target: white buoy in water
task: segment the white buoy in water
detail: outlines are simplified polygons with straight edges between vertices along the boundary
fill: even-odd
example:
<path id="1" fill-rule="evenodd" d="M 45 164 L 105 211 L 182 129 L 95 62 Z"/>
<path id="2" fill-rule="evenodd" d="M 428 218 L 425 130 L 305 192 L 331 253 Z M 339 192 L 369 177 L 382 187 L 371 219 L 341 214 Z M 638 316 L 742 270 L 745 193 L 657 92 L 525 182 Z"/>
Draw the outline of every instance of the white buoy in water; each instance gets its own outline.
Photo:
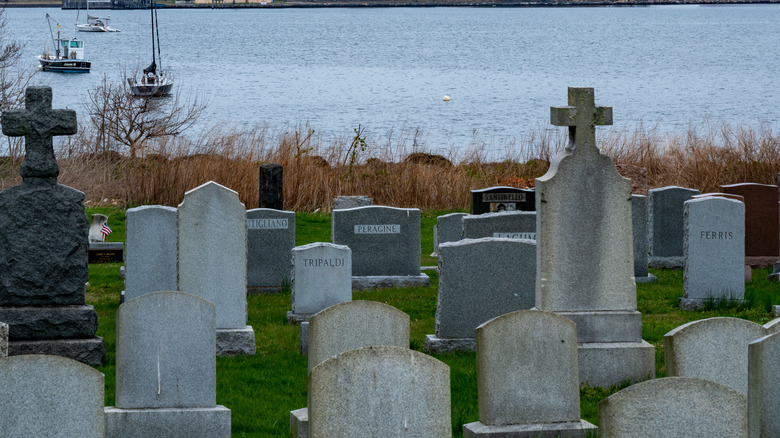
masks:
<path id="1" fill-rule="evenodd" d="M 447 102 L 450 101 L 450 97 L 447 95 L 446 95 L 443 97 L 443 101 Z"/>

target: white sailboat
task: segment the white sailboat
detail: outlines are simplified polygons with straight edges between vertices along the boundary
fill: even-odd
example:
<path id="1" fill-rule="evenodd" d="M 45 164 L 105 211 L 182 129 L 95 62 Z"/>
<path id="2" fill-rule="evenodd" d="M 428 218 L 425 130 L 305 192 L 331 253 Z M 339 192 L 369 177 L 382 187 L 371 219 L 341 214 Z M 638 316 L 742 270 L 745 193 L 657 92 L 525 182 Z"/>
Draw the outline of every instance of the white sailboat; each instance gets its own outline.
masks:
<path id="1" fill-rule="evenodd" d="M 132 95 L 142 97 L 151 97 L 162 96 L 170 94 L 173 84 L 173 80 L 165 74 L 162 68 L 157 66 L 157 60 L 161 60 L 159 41 L 159 33 L 157 30 L 158 21 L 154 0 L 150 0 L 152 43 L 152 62 L 148 67 L 144 69 L 140 79 L 132 78 L 127 79 L 130 89 Z M 157 53 L 154 52 L 156 47 Z"/>
<path id="2" fill-rule="evenodd" d="M 104 18 L 93 16 L 89 14 L 89 0 L 86 0 L 86 11 L 87 19 L 86 23 L 79 23 L 80 9 L 77 15 L 77 20 L 76 27 L 78 31 L 87 32 L 118 32 L 121 30 L 110 27 L 109 24 L 110 16 Z"/>

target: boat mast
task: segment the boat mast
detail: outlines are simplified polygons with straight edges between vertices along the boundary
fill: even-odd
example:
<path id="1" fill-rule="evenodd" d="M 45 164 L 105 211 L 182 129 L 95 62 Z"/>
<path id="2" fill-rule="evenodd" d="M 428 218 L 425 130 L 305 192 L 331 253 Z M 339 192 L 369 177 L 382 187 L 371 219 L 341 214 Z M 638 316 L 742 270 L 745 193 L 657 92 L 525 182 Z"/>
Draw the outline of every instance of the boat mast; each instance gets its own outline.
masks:
<path id="1" fill-rule="evenodd" d="M 154 0 L 150 0 L 151 20 L 152 42 L 152 47 L 153 61 L 152 66 L 154 66 L 156 70 L 155 47 L 155 25 Z M 156 71 L 154 72 L 156 75 Z"/>
<path id="2" fill-rule="evenodd" d="M 154 9 L 154 31 L 156 32 L 157 44 L 157 57 L 160 58 L 160 62 L 162 62 L 160 49 L 159 28 L 159 21 L 157 15 L 157 11 L 158 10 Z M 162 73 L 162 64 L 160 64 L 160 69 Z M 156 0 L 151 0 L 154 1 Z"/>

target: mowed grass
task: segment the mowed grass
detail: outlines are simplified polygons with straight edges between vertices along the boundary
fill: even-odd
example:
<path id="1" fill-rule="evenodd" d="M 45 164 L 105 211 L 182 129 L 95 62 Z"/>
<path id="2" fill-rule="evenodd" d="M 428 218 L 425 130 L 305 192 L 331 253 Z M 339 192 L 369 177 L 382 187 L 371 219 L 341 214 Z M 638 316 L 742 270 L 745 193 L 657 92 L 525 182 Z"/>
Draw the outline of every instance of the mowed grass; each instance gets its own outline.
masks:
<path id="1" fill-rule="evenodd" d="M 286 324 L 286 312 L 291 309 L 290 291 L 272 295 L 248 295 L 248 323 L 255 329 L 257 354 L 250 357 L 217 357 L 217 403 L 231 409 L 233 437 L 281 437 L 289 435 L 289 411 L 307 406 L 307 357 L 299 354 L 299 327 Z M 658 278 L 658 282 L 637 285 L 638 307 L 643 319 L 643 338 L 656 347 L 656 375 L 663 378 L 666 374 L 663 352 L 663 337 L 665 333 L 686 322 L 717 316 L 737 317 L 763 324 L 771 320 L 771 304 L 780 303 L 780 285 L 765 281 L 771 269 L 755 269 L 753 273 L 753 282 L 746 285 L 746 304 L 740 305 L 717 303 L 702 311 L 683 311 L 676 305 L 683 292 L 682 270 L 651 270 Z M 98 335 L 106 341 L 108 356 L 106 365 L 97 369 L 105 374 L 105 404 L 113 407 L 115 398 L 115 315 L 118 308 L 122 281 L 119 277 L 120 264 L 91 264 L 87 301 L 96 307 L 99 317 Z M 427 271 L 431 278 L 431 286 L 427 288 L 401 288 L 353 293 L 355 300 L 375 300 L 391 305 L 410 315 L 411 329 L 410 348 L 423 352 L 425 336 L 434 332 L 438 277 L 435 271 Z M 477 381 L 474 352 L 434 356 L 450 367 L 453 436 L 462 436 L 462 425 L 478 420 Z M 330 240 L 330 214 L 300 214 L 296 214 L 296 245 Z M 597 425 L 597 403 L 617 390 L 585 387 L 580 391 L 582 418 Z M 430 257 L 432 250 L 432 228 L 437 216 L 448 212 L 438 211 L 422 214 L 422 265 L 436 265 L 435 258 Z M 108 237 L 110 241 L 124 241 L 124 210 L 113 207 L 102 207 L 98 209 L 88 209 L 88 213 L 98 212 L 109 215 L 109 224 L 114 232 Z"/>

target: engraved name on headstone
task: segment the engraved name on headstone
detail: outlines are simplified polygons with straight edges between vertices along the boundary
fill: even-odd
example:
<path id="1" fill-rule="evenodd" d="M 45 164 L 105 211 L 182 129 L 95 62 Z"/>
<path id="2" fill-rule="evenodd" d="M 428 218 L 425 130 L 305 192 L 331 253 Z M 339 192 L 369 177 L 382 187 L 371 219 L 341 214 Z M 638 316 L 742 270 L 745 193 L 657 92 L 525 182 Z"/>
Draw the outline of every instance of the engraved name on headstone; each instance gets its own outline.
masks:
<path id="1" fill-rule="evenodd" d="M 254 229 L 289 229 L 289 223 L 288 219 L 247 219 L 247 228 L 251 230 Z"/>
<path id="2" fill-rule="evenodd" d="M 398 234 L 401 232 L 401 228 L 400 224 L 382 224 L 378 225 L 354 225 L 354 234 Z"/>

